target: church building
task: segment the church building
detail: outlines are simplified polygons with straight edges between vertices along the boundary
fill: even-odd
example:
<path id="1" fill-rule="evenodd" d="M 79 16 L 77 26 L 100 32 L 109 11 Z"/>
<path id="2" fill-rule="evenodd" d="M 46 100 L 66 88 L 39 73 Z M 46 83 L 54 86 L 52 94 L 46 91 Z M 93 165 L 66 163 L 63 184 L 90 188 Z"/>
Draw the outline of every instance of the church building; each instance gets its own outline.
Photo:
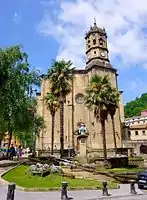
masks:
<path id="1" fill-rule="evenodd" d="M 106 32 L 104 28 L 99 28 L 95 21 L 92 27 L 91 26 L 89 31 L 85 34 L 85 44 L 86 48 L 85 52 L 86 58 L 85 69 L 78 69 L 78 65 L 75 71 L 75 78 L 72 84 L 72 92 L 67 96 L 66 101 L 64 108 L 64 149 L 73 148 L 79 151 L 79 142 L 85 143 L 86 152 L 90 155 L 91 154 L 99 154 L 99 155 L 103 152 L 103 148 L 102 137 L 100 132 L 101 128 L 100 122 L 96 120 L 92 111 L 85 106 L 84 101 L 85 90 L 87 86 L 92 75 L 97 74 L 101 76 L 108 75 L 112 86 L 118 89 L 117 78 L 118 74 L 116 69 L 111 65 L 109 58 L 109 52 L 107 44 L 107 36 Z M 38 105 L 38 114 L 43 117 L 45 121 L 46 127 L 45 129 L 41 131 L 40 136 L 37 140 L 36 146 L 37 150 L 51 150 L 51 117 L 50 112 L 47 108 L 45 100 L 46 93 L 49 92 L 49 82 L 46 78 L 42 78 L 41 93 L 37 95 Z M 120 100 L 119 107 L 116 112 L 115 117 L 115 122 L 117 147 L 122 147 L 122 123 L 124 120 L 123 106 L 122 99 L 122 93 L 120 90 Z M 109 116 L 106 125 L 106 137 L 108 153 L 113 151 L 114 147 L 112 125 L 110 117 Z M 55 126 L 54 149 L 59 152 L 60 148 L 60 114 L 58 109 L 55 118 Z M 86 136 L 84 140 L 78 141 L 80 140 L 79 135 L 84 133 L 84 132 Z"/>

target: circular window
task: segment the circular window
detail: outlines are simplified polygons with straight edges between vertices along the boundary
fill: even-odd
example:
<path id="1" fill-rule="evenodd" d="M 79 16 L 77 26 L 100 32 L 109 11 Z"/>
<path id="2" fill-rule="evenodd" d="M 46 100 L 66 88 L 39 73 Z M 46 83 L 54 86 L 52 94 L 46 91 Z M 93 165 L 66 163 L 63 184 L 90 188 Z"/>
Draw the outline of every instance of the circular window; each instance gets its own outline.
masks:
<path id="1" fill-rule="evenodd" d="M 75 99 L 78 104 L 83 104 L 84 102 L 84 95 L 79 93 L 79 94 L 76 95 L 76 99 Z"/>

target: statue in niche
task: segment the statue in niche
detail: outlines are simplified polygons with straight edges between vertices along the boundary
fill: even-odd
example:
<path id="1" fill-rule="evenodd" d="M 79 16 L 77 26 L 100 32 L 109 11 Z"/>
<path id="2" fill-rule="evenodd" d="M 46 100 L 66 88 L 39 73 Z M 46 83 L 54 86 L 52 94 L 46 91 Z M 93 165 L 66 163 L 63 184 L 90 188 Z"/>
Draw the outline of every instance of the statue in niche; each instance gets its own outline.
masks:
<path id="1" fill-rule="evenodd" d="M 78 131 L 78 135 L 86 135 L 87 133 L 87 128 L 86 128 L 84 123 L 81 123 L 79 128 Z"/>

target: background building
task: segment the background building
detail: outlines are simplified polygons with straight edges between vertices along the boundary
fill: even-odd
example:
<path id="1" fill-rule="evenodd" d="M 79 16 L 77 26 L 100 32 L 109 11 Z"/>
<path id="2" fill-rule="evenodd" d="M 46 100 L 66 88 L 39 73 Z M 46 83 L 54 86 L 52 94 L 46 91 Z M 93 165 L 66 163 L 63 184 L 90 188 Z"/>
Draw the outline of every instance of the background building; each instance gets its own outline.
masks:
<path id="1" fill-rule="evenodd" d="M 125 134 L 124 143 L 129 147 L 133 147 L 134 149 L 134 153 L 138 154 L 143 153 L 147 153 L 147 110 L 143 110 L 145 111 L 142 111 L 140 116 L 136 116 L 129 118 L 125 120 Z"/>
<path id="2" fill-rule="evenodd" d="M 97 74 L 101 76 L 108 75 L 110 79 L 112 86 L 118 89 L 117 80 L 117 70 L 112 67 L 109 60 L 107 42 L 107 37 L 105 29 L 97 27 L 96 22 L 94 24 L 86 34 L 85 38 L 86 46 L 86 64 L 85 69 L 75 69 L 75 78 L 72 85 L 72 92 L 67 96 L 67 100 L 65 105 L 64 116 L 64 122 L 65 120 L 64 128 L 65 132 L 64 136 L 65 148 L 78 148 L 77 131 L 80 127 L 84 125 L 88 133 L 88 137 L 86 143 L 86 149 L 88 153 L 97 154 L 101 154 L 103 146 L 102 143 L 102 138 L 100 132 L 101 127 L 99 122 L 97 122 L 92 111 L 88 110 L 84 103 L 85 88 L 86 88 L 90 79 L 93 74 Z M 37 141 L 37 150 L 50 150 L 51 146 L 51 116 L 44 99 L 45 99 L 46 93 L 49 92 L 49 81 L 44 78 L 42 79 L 41 92 L 38 96 L 38 114 L 44 117 L 46 125 L 46 129 L 42 130 L 39 137 Z M 121 124 L 124 119 L 124 115 L 122 99 L 122 92 L 120 92 L 120 105 L 116 112 L 115 116 L 116 138 L 118 147 L 122 147 L 122 128 Z M 114 146 L 111 121 L 109 116 L 106 126 L 106 131 L 107 149 L 112 150 Z M 56 114 L 55 125 L 55 144 L 54 149 L 60 150 L 60 117 L 59 110 Z"/>

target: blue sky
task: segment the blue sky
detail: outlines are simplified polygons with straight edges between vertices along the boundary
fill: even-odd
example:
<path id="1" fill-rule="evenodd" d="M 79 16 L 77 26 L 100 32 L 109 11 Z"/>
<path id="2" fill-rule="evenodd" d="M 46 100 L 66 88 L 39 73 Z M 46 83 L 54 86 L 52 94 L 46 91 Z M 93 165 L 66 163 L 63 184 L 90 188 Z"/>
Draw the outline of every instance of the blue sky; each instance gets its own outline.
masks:
<path id="1" fill-rule="evenodd" d="M 23 45 L 24 49 L 28 53 L 29 57 L 30 64 L 34 67 L 41 69 L 41 71 L 46 72 L 48 67 L 50 66 L 53 58 L 56 58 L 56 56 L 59 46 L 55 39 L 54 40 L 51 36 L 46 38 L 37 31 L 37 28 L 38 24 L 42 17 L 44 12 L 43 6 L 41 6 L 40 1 L 36 0 L 15 0 L 11 1 L 9 0 L 5 0 L 0 2 L 0 25 L 1 29 L 0 40 L 0 47 L 7 47 L 7 46 L 19 44 Z"/>
<path id="2" fill-rule="evenodd" d="M 113 66 L 118 69 L 119 76 L 118 81 L 120 90 L 124 91 L 123 99 L 125 103 L 146 92 L 147 92 L 147 81 L 146 77 L 147 71 L 147 0 L 129 0 L 131 1 L 123 0 L 65 0 L 6 0 L 0 1 L 0 25 L 1 29 L 0 36 L 0 47 L 4 48 L 13 45 L 19 44 L 23 45 L 26 52 L 28 53 L 30 64 L 45 73 L 52 62 L 52 59 L 58 59 L 62 58 L 67 59 L 71 59 L 74 64 L 77 68 L 85 68 L 84 57 L 84 35 L 85 33 L 93 22 L 93 18 L 96 18 L 98 26 L 105 27 L 108 35 L 108 43 L 110 54 L 110 59 Z"/>

